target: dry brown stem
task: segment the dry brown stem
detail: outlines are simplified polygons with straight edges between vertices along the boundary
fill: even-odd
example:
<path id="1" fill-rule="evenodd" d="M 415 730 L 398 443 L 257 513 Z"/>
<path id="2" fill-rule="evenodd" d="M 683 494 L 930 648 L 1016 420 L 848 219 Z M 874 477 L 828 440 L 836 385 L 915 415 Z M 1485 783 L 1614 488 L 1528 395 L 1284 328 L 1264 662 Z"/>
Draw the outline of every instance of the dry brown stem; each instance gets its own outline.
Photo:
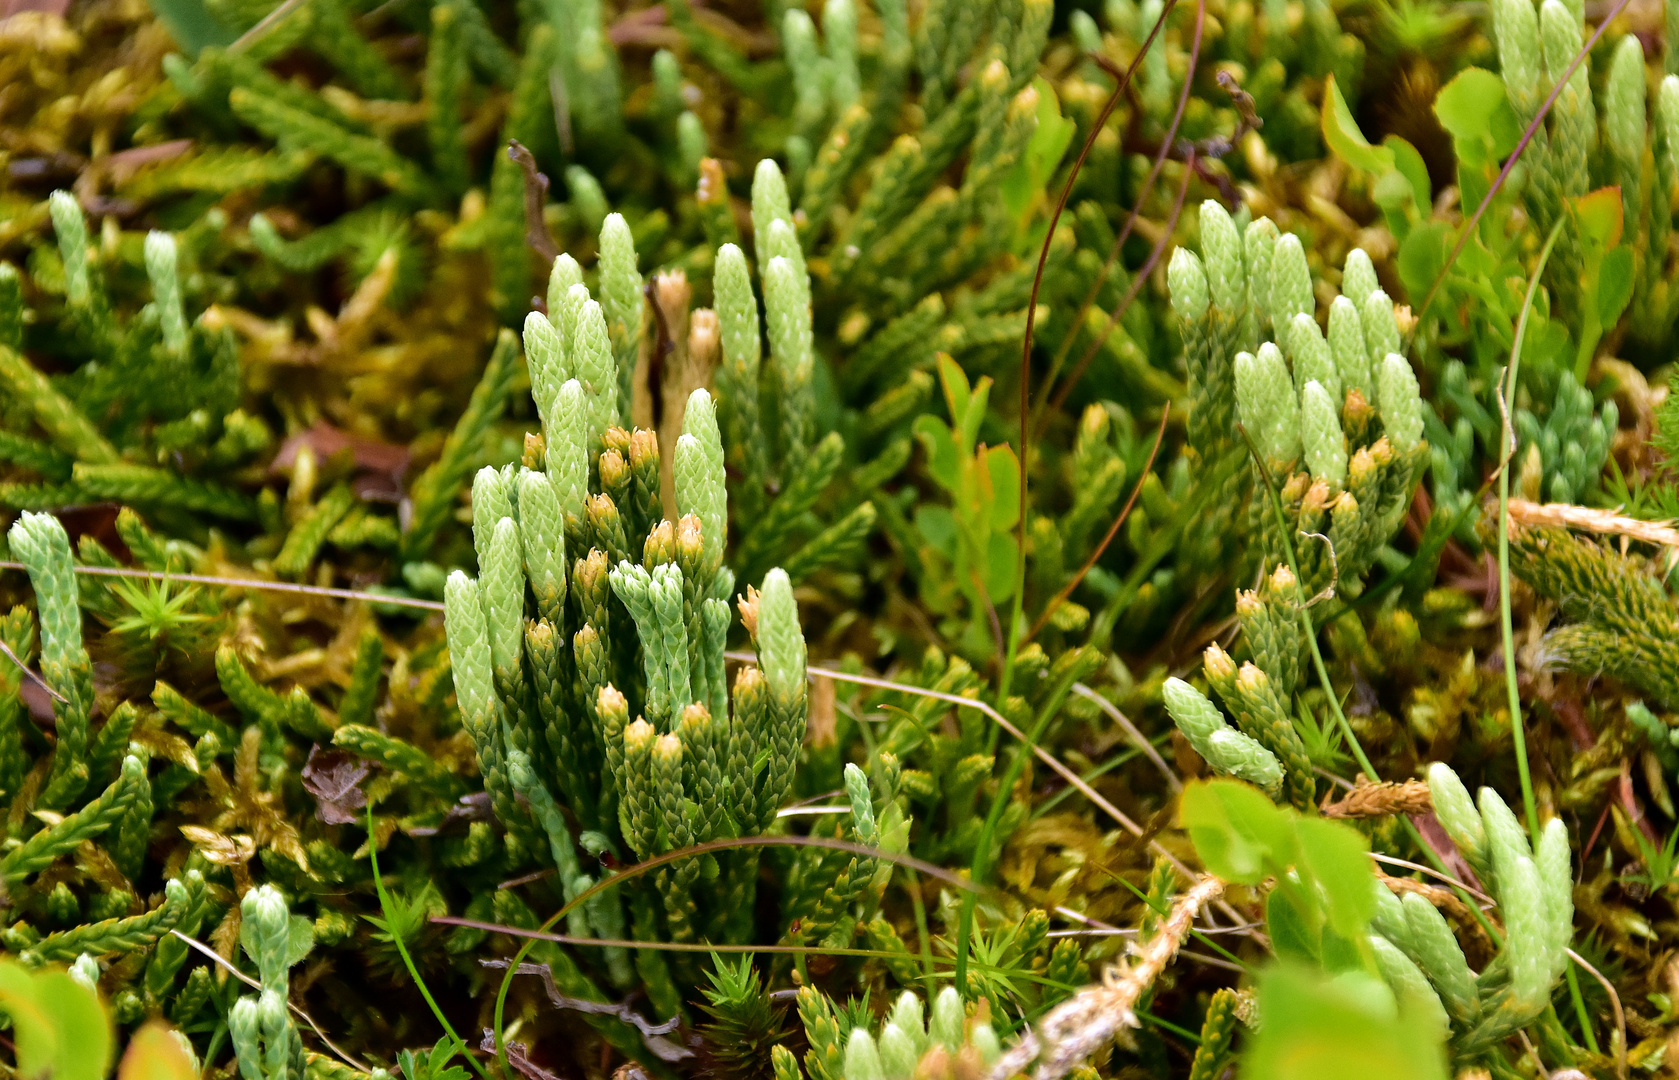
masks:
<path id="1" fill-rule="evenodd" d="M 1341 800 L 1324 804 L 1321 814 L 1330 818 L 1367 818 L 1428 812 L 1432 807 L 1428 785 L 1422 781 L 1387 782 L 1371 783 L 1361 777 L 1358 785 Z"/>
<path id="2" fill-rule="evenodd" d="M 1666 523 L 1644 521 L 1609 511 L 1563 503 L 1540 504 L 1513 498 L 1508 503 L 1511 522 L 1519 525 L 1575 529 L 1609 535 L 1618 535 L 1661 546 L 1679 549 L 1679 530 Z"/>
<path id="3" fill-rule="evenodd" d="M 1123 1029 L 1140 1026 L 1135 1013 L 1136 1003 L 1177 954 L 1201 908 L 1221 896 L 1225 883 L 1209 874 L 1198 879 L 1176 902 L 1156 933 L 1147 942 L 1132 946 L 1134 961 L 1110 967 L 1101 983 L 1086 987 L 1047 1014 L 1034 1031 L 1030 1029 L 993 1065 L 989 1080 L 1003 1080 L 1024 1072 L 1036 1060 L 1032 1080 L 1058 1080 L 1110 1044 Z"/>

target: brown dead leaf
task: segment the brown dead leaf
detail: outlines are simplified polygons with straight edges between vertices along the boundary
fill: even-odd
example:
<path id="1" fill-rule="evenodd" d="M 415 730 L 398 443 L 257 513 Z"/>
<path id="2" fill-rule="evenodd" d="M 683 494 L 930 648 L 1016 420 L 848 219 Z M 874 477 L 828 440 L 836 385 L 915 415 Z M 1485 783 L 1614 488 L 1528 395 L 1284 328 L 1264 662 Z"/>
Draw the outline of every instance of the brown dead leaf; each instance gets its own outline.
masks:
<path id="1" fill-rule="evenodd" d="M 323 750 L 317 745 L 312 747 L 301 775 L 303 787 L 317 800 L 316 817 L 328 824 L 345 824 L 355 822 L 359 816 L 356 811 L 367 805 L 367 796 L 359 787 L 371 769 L 366 761 L 343 750 Z"/>
<path id="2" fill-rule="evenodd" d="M 271 475 L 289 475 L 300 448 L 307 446 L 323 461 L 345 450 L 349 450 L 357 470 L 388 475 L 399 483 L 410 462 L 410 452 L 408 447 L 346 432 L 322 420 L 317 420 L 314 426 L 285 440 L 270 467 Z"/>

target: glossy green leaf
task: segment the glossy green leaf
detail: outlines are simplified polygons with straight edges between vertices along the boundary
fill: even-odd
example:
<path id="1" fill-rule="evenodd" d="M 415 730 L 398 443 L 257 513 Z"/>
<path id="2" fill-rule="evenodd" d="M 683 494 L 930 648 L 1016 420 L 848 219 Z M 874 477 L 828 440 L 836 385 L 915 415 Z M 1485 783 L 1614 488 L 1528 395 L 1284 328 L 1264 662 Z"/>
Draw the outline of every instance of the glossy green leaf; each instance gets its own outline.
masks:
<path id="1" fill-rule="evenodd" d="M 1458 73 L 1435 97 L 1434 111 L 1442 126 L 1458 146 L 1478 150 L 1484 145 L 1494 113 L 1506 99 L 1504 83 L 1498 75 L 1479 67 L 1469 67 Z"/>
<path id="2" fill-rule="evenodd" d="M 1383 146 L 1393 153 L 1394 168 L 1408 183 L 1419 215 L 1424 218 L 1428 217 L 1432 202 L 1432 186 L 1423 157 L 1410 142 L 1397 135 L 1390 134 L 1383 139 Z"/>
<path id="3" fill-rule="evenodd" d="M 1366 838 L 1348 824 L 1315 817 L 1300 819 L 1297 824 L 1302 869 L 1317 884 L 1329 923 L 1343 937 L 1354 938 L 1363 934 L 1375 912 L 1376 898 L 1373 890 L 1376 884 L 1368 854 L 1369 848 Z"/>
<path id="4" fill-rule="evenodd" d="M 1334 75 L 1330 73 L 1325 84 L 1320 120 L 1325 141 L 1333 153 L 1354 167 L 1379 176 L 1393 168 L 1395 163 L 1393 150 L 1371 145 L 1358 127 L 1336 83 Z"/>
<path id="5" fill-rule="evenodd" d="M 986 553 L 985 587 L 988 597 L 994 602 L 1011 599 L 1013 595 L 1018 556 L 1018 547 L 1012 533 L 996 532 L 989 537 Z"/>
<path id="6" fill-rule="evenodd" d="M 55 1080 L 103 1080 L 112 1063 L 114 1045 L 110 1023 L 96 993 L 60 969 L 30 972 L 12 961 L 0 962 L 0 1011 L 11 1017 L 18 1075 L 27 1080 L 50 1075 Z"/>
<path id="7" fill-rule="evenodd" d="M 971 393 L 970 383 L 964 370 L 947 353 L 938 353 L 936 360 L 938 373 L 952 424 L 959 427 L 968 411 Z"/>
<path id="8" fill-rule="evenodd" d="M 1037 126 L 1020 159 L 1003 179 L 1000 188 L 1004 204 L 1011 220 L 1020 222 L 1043 195 L 1045 183 L 1065 155 L 1076 132 L 1076 123 L 1062 115 L 1058 98 L 1050 82 L 1040 77 L 1032 83 L 1038 93 Z"/>
<path id="9" fill-rule="evenodd" d="M 51 1070 L 59 1053 L 59 1027 L 47 1011 L 36 990 L 34 979 L 30 972 L 13 962 L 0 963 L 0 1011 L 11 1017 L 17 1071 L 22 1080 L 31 1080 Z"/>
<path id="10" fill-rule="evenodd" d="M 1623 206 L 1619 187 L 1604 187 L 1570 200 L 1582 242 L 1608 249 L 1619 245 L 1623 232 Z"/>
<path id="11" fill-rule="evenodd" d="M 302 961 L 312 951 L 315 942 L 313 921 L 305 916 L 293 914 L 288 924 L 288 941 L 286 961 L 288 968 Z"/>
<path id="12" fill-rule="evenodd" d="M 1452 243 L 1452 230 L 1445 222 L 1428 222 L 1412 230 L 1400 247 L 1397 260 L 1398 273 L 1407 292 L 1416 298 L 1425 295 L 1446 265 Z"/>
<path id="13" fill-rule="evenodd" d="M 1635 263 L 1632 248 L 1625 246 L 1619 246 L 1605 253 L 1599 268 L 1596 295 L 1596 304 L 1599 320 L 1604 327 L 1611 327 L 1618 321 L 1631 299 L 1634 287 Z"/>
<path id="14" fill-rule="evenodd" d="M 1398 169 L 1391 169 L 1379 177 L 1372 191 L 1373 199 L 1381 209 L 1388 228 L 1401 243 L 1407 236 L 1420 215 L 1412 185 Z"/>
<path id="15" fill-rule="evenodd" d="M 1321 965 L 1321 920 L 1313 917 L 1315 913 L 1302 905 L 1303 896 L 1300 890 L 1278 887 L 1265 897 L 1266 930 L 1271 939 L 1273 951 L 1277 957 Z"/>
<path id="16" fill-rule="evenodd" d="M 989 477 L 991 493 L 990 510 L 990 526 L 996 530 L 1009 530 L 1018 522 L 1020 512 L 1019 489 L 1019 463 L 1012 447 L 1007 444 L 987 448 L 984 452 L 985 466 Z"/>
<path id="17" fill-rule="evenodd" d="M 149 6 L 170 35 L 186 54 L 194 58 L 206 47 L 226 48 L 240 36 L 222 24 L 211 11 L 205 0 L 149 0 Z"/>
<path id="18" fill-rule="evenodd" d="M 932 549 L 947 559 L 954 559 L 958 541 L 958 531 L 955 517 L 947 507 L 922 503 L 916 508 L 914 519 L 917 530 Z"/>
<path id="19" fill-rule="evenodd" d="M 952 429 L 933 415 L 924 413 L 916 418 L 912 430 L 922 444 L 927 456 L 927 469 L 933 479 L 948 491 L 953 493 L 959 490 L 961 482 L 961 459 L 953 437 Z"/>
<path id="20" fill-rule="evenodd" d="M 1202 861 L 1209 871 L 1231 883 L 1256 884 L 1279 867 L 1292 862 L 1294 840 L 1287 816 L 1256 788 L 1230 779 L 1217 779 L 1203 783 L 1193 783 L 1185 787 L 1180 804 L 1180 822 L 1189 834 Z"/>

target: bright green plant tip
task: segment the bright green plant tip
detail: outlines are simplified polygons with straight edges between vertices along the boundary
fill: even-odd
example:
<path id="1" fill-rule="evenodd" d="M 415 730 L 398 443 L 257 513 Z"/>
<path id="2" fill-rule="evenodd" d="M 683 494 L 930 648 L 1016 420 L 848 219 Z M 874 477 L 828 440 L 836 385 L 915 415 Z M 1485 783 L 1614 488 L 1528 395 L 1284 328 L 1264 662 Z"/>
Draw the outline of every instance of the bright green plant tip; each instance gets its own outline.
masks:
<path id="1" fill-rule="evenodd" d="M 1173 309 L 1181 318 L 1193 321 L 1204 317 L 1211 301 L 1208 281 L 1202 262 L 1197 256 L 1185 249 L 1180 248 L 1175 250 L 1168 267 L 1168 285 Z"/>
<path id="2" fill-rule="evenodd" d="M 1293 382 L 1280 350 L 1270 343 L 1264 343 L 1257 354 L 1239 353 L 1235 359 L 1234 369 L 1236 398 L 1242 422 L 1248 429 L 1260 451 L 1269 460 L 1284 463 L 1296 460 L 1301 452 L 1300 407 Z"/>
<path id="3" fill-rule="evenodd" d="M 1306 383 L 1301 392 L 1301 435 L 1306 463 L 1314 477 L 1338 486 L 1346 481 L 1348 458 L 1345 438 L 1341 428 L 1335 401 L 1321 383 L 1314 380 Z"/>

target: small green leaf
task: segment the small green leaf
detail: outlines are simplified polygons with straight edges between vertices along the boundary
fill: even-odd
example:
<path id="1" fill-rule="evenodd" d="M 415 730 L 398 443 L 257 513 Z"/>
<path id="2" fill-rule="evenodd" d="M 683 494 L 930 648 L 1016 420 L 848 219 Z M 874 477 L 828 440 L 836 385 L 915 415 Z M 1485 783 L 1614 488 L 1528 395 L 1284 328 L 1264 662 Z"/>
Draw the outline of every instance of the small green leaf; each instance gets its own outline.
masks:
<path id="1" fill-rule="evenodd" d="M 1020 512 L 1019 489 L 1019 464 L 1012 447 L 1006 444 L 985 449 L 985 467 L 989 475 L 991 491 L 990 512 L 990 524 L 993 530 L 1009 530 L 1018 522 Z"/>
<path id="2" fill-rule="evenodd" d="M 960 435 L 960 447 L 966 455 L 972 453 L 978 437 L 979 428 L 985 417 L 988 405 L 989 391 L 993 384 L 991 377 L 986 376 L 980 378 L 974 386 L 973 391 L 968 400 L 966 410 L 957 420 L 957 425 Z"/>
<path id="3" fill-rule="evenodd" d="M 1038 77 L 1033 84 L 1038 93 L 1037 126 L 1020 159 L 1003 179 L 1000 188 L 1004 204 L 1011 220 L 1021 222 L 1042 195 L 1046 181 L 1066 153 L 1076 131 L 1075 122 L 1062 116 L 1058 98 L 1048 80 Z"/>
<path id="4" fill-rule="evenodd" d="M 1250 785 L 1229 779 L 1216 779 L 1208 782 L 1189 784 L 1185 789 L 1180 802 L 1180 819 L 1207 870 L 1226 880 L 1238 884 L 1254 884 L 1293 861 L 1294 835 L 1286 816 L 1261 792 Z"/>
<path id="5" fill-rule="evenodd" d="M 1619 187 L 1604 187 L 1570 200 L 1579 230 L 1582 242 L 1608 249 L 1619 245 L 1623 232 L 1623 206 Z"/>
<path id="6" fill-rule="evenodd" d="M 1325 141 L 1333 153 L 1354 167 L 1378 176 L 1395 167 L 1394 152 L 1388 148 L 1372 146 L 1359 129 L 1336 83 L 1334 75 L 1330 74 L 1326 80 L 1321 111 L 1321 126 Z"/>
<path id="7" fill-rule="evenodd" d="M 1366 937 L 1362 936 L 1354 941 L 1344 938 L 1331 927 L 1324 926 L 1319 941 L 1319 963 L 1327 972 L 1368 971 L 1372 962 Z"/>
<path id="8" fill-rule="evenodd" d="M 1343 936 L 1353 939 L 1363 934 L 1376 909 L 1375 881 L 1368 855 L 1368 842 L 1358 831 L 1345 824 L 1321 818 L 1304 818 L 1297 822 L 1302 868 L 1320 887 L 1330 925 Z"/>
<path id="9" fill-rule="evenodd" d="M 954 516 L 949 508 L 923 503 L 917 506 L 914 517 L 915 526 L 929 547 L 948 560 L 954 560 L 958 536 L 958 527 Z"/>
<path id="10" fill-rule="evenodd" d="M 1408 236 L 1411 228 L 1420 215 L 1412 185 L 1398 169 L 1391 169 L 1379 177 L 1372 191 L 1373 199 L 1381 209 L 1388 227 L 1401 242 Z"/>
<path id="11" fill-rule="evenodd" d="M 926 451 L 928 472 L 936 482 L 953 494 L 959 491 L 961 483 L 961 459 L 953 436 L 952 429 L 932 414 L 923 413 L 914 420 L 912 429 Z"/>
<path id="12" fill-rule="evenodd" d="M 159 21 L 185 52 L 194 59 L 207 46 L 224 48 L 233 43 L 240 35 L 226 28 L 211 12 L 205 0 L 149 0 L 149 4 Z"/>
<path id="13" fill-rule="evenodd" d="M 0 963 L 0 1011 L 11 1018 L 17 1075 L 25 1080 L 33 1080 L 50 1075 L 55 1080 L 103 1080 L 112 1063 L 114 1044 L 110 1022 L 96 993 L 61 970 L 30 972 L 10 960 Z"/>
<path id="14" fill-rule="evenodd" d="M 0 1011 L 11 1018 L 17 1074 L 24 1080 L 32 1080 L 51 1070 L 58 1057 L 59 1029 L 39 997 L 32 974 L 14 962 L 0 963 Z"/>
<path id="15" fill-rule="evenodd" d="M 1600 322 L 1603 327 L 1613 327 L 1618 321 L 1631 299 L 1634 286 L 1634 257 L 1632 249 L 1626 246 L 1619 246 L 1605 253 L 1600 265 L 1596 294 L 1596 305 Z"/>
<path id="16" fill-rule="evenodd" d="M 969 381 L 963 369 L 947 353 L 938 353 L 936 359 L 939 377 L 953 425 L 960 425 L 967 412 L 971 390 Z"/>
<path id="17" fill-rule="evenodd" d="M 1397 135 L 1390 134 L 1383 139 L 1383 146 L 1393 153 L 1395 169 L 1405 178 L 1413 194 L 1416 208 L 1421 216 L 1426 217 L 1432 204 L 1432 187 L 1425 163 L 1419 151 L 1408 141 Z"/>
<path id="18" fill-rule="evenodd" d="M 96 993 L 60 970 L 36 972 L 34 977 L 39 1002 L 60 1027 L 59 1053 L 52 1070 L 53 1080 L 104 1080 L 112 1064 L 115 1046 L 110 1022 Z"/>
<path id="19" fill-rule="evenodd" d="M 1272 891 L 1266 898 L 1265 910 L 1267 934 L 1271 937 L 1274 954 L 1280 958 L 1292 959 L 1319 965 L 1321 960 L 1321 919 L 1313 920 L 1313 912 L 1302 910 L 1299 891 L 1279 888 Z"/>
<path id="20" fill-rule="evenodd" d="M 1018 547 L 1012 534 L 998 531 L 990 536 L 986 552 L 985 588 L 989 598 L 995 603 L 1012 598 L 1018 561 Z"/>
<path id="21" fill-rule="evenodd" d="M 1416 297 L 1425 295 L 1446 265 L 1452 240 L 1452 230 L 1445 222 L 1428 222 L 1411 231 L 1400 246 L 1397 261 L 1397 267 L 1402 283 L 1409 294 Z"/>
<path id="22" fill-rule="evenodd" d="M 315 942 L 313 922 L 304 915 L 293 914 L 288 924 L 288 940 L 286 962 L 288 968 L 300 962 L 312 951 Z"/>
<path id="23" fill-rule="evenodd" d="M 1468 146 L 1478 152 L 1484 144 L 1493 116 L 1500 104 L 1506 102 L 1506 91 L 1499 75 L 1478 67 L 1469 67 L 1462 71 L 1437 93 L 1433 109 L 1441 124 L 1459 147 Z"/>

